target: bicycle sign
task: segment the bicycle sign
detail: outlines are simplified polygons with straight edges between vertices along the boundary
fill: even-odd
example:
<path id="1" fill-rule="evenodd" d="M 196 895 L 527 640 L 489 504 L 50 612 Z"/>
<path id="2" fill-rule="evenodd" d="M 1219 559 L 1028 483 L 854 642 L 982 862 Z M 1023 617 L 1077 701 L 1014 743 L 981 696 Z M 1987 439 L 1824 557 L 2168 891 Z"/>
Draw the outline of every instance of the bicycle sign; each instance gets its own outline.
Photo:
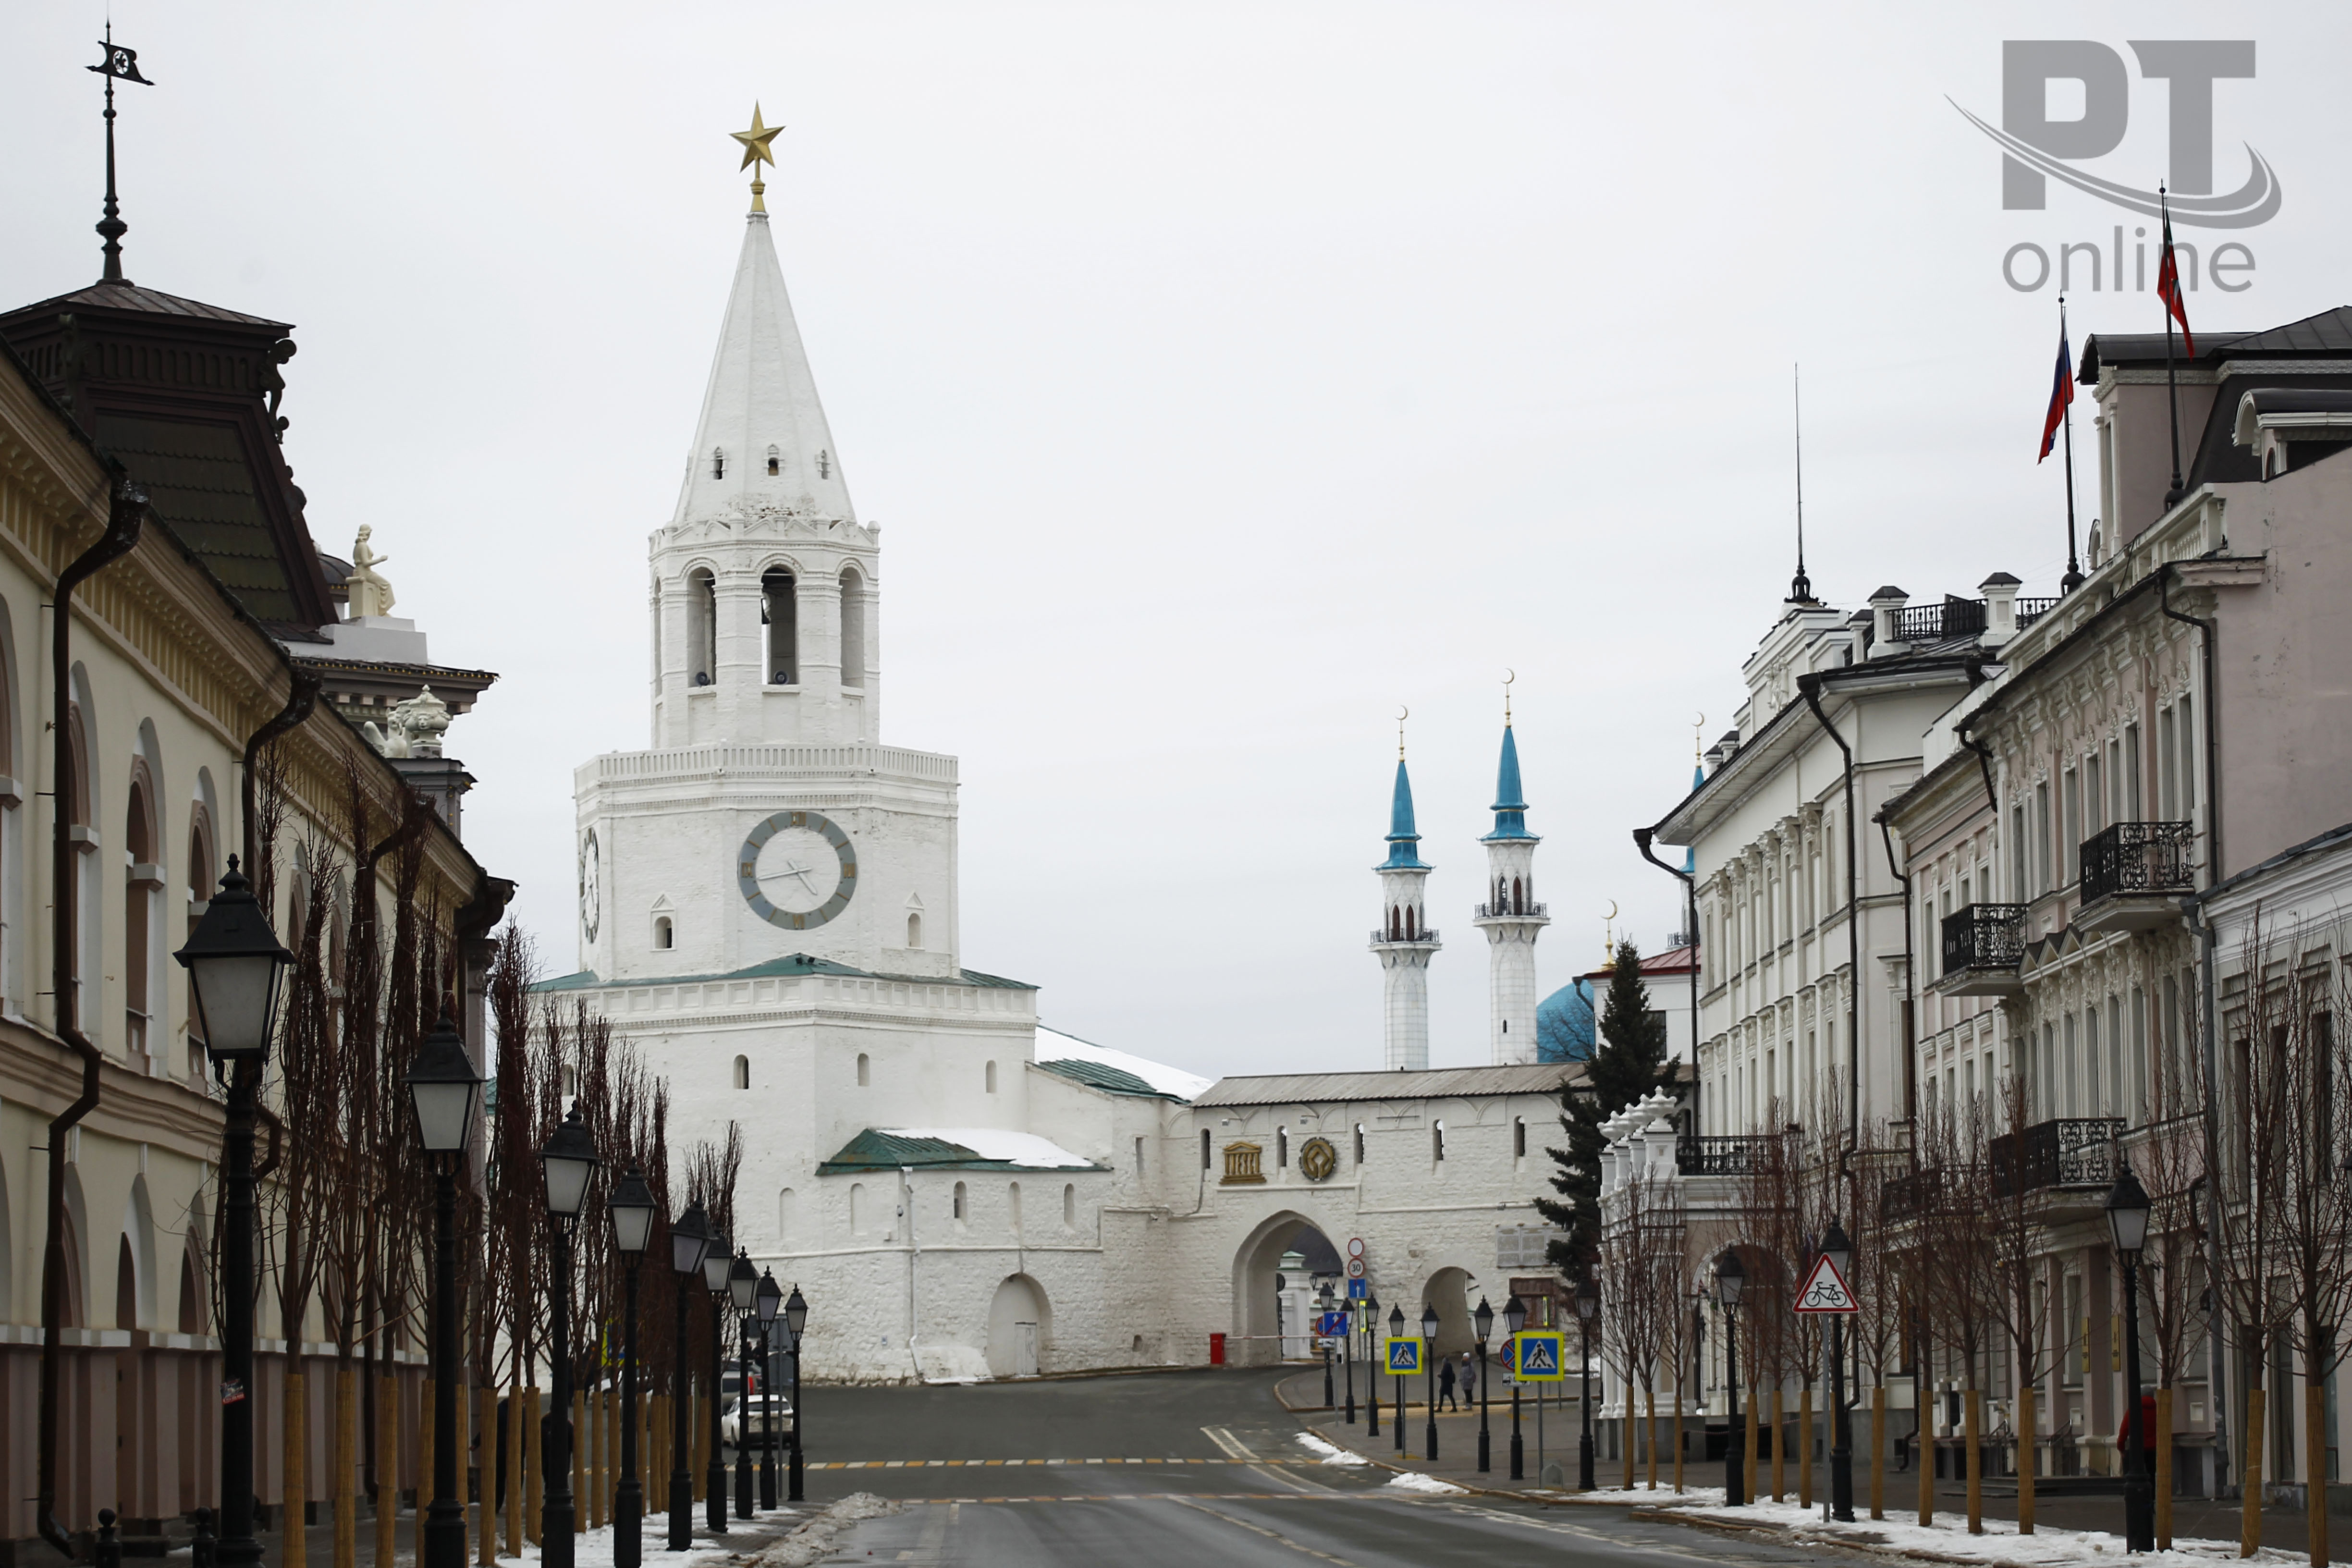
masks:
<path id="1" fill-rule="evenodd" d="M 1820 1257 L 1799 1294 L 1799 1298 L 1792 1310 L 1800 1313 L 1832 1314 L 1851 1314 L 1859 1312 L 1858 1304 L 1828 1256 Z"/>
<path id="2" fill-rule="evenodd" d="M 1565 1334 L 1561 1332 L 1527 1331 L 1516 1336 L 1516 1365 L 1510 1370 L 1514 1380 L 1520 1382 L 1562 1381 L 1564 1377 Z"/>
<path id="3" fill-rule="evenodd" d="M 1423 1371 L 1423 1341 L 1417 1338 L 1391 1338 L 1384 1341 L 1385 1370 L 1394 1375 L 1417 1374 Z"/>

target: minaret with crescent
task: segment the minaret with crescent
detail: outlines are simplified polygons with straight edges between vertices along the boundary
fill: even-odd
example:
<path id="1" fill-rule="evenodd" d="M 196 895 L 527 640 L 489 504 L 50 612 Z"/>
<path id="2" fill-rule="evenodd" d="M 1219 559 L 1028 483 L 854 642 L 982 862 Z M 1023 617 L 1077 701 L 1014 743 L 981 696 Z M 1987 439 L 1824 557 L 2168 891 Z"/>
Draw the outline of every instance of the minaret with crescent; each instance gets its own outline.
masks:
<path id="1" fill-rule="evenodd" d="M 1437 934 L 1427 923 L 1424 884 L 1432 868 L 1422 860 L 1402 731 L 1408 710 L 1400 718 L 1399 756 L 1393 782 L 1388 857 L 1374 868 L 1380 882 L 1381 905 L 1369 947 L 1381 964 L 1383 978 L 1383 1068 L 1423 1070 L 1429 1066 L 1428 966 L 1440 946 Z"/>
<path id="2" fill-rule="evenodd" d="M 1490 944 L 1490 1061 L 1497 1066 L 1538 1061 L 1536 942 L 1549 921 L 1545 906 L 1537 900 L 1531 858 L 1541 838 L 1527 831 L 1519 763 L 1510 714 L 1507 680 L 1505 729 L 1501 743 L 1493 832 L 1481 838 L 1487 850 L 1486 898 L 1476 907 L 1474 923 L 1486 933 Z"/>

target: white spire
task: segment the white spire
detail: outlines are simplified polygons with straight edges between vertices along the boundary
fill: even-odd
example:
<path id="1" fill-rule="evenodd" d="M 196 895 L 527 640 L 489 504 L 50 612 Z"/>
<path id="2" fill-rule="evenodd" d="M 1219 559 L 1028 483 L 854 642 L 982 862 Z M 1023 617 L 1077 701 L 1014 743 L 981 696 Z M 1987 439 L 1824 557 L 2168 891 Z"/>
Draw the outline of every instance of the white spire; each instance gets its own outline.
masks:
<path id="1" fill-rule="evenodd" d="M 751 214 L 674 522 L 716 516 L 738 500 L 855 521 L 854 510 L 789 300 L 764 211 Z"/>

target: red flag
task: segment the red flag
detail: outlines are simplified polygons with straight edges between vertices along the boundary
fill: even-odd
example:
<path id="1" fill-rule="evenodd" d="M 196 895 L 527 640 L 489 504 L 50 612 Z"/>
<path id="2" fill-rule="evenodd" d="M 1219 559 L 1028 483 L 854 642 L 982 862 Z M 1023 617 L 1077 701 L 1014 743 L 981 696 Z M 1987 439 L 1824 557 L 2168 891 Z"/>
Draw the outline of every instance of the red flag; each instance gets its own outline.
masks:
<path id="1" fill-rule="evenodd" d="M 2157 290 L 2167 307 L 2168 317 L 2178 321 L 2187 354 L 2193 358 L 2195 353 L 2193 340 L 2190 334 L 2175 254 L 2168 203 L 2163 205 L 2162 244 Z"/>
<path id="2" fill-rule="evenodd" d="M 2074 377 L 2071 363 L 2071 353 L 2062 315 L 2062 331 L 2052 393 L 2047 410 L 2037 463 L 2050 455 L 2067 408 L 2074 399 Z"/>

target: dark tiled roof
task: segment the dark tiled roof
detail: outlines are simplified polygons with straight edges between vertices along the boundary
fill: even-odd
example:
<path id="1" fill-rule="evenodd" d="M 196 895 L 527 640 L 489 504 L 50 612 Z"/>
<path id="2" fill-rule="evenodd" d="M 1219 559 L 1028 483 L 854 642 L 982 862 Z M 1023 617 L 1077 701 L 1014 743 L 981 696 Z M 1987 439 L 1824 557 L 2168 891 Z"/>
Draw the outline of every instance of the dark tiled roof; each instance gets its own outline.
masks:
<path id="1" fill-rule="evenodd" d="M 1156 1089 L 1141 1078 L 1119 1068 L 1088 1061 L 1069 1059 L 1040 1059 L 1035 1065 L 1042 1069 L 1101 1090 L 1120 1095 L 1167 1100 L 1178 1103 L 1188 1103 L 1182 1097 Z"/>
<path id="2" fill-rule="evenodd" d="M 960 984 L 986 988 L 1036 990 L 1035 985 L 964 969 L 952 976 L 918 976 L 869 972 L 801 952 L 732 972 L 608 981 L 588 970 L 536 983 L 531 989 L 541 992 L 686 984 L 816 974 L 865 978 L 917 984 Z"/>
<path id="3" fill-rule="evenodd" d="M 2197 332 L 2198 349 L 2193 363 L 2208 363 L 2244 358 L 2352 355 L 2352 307 L 2337 307 L 2271 329 L 2248 333 Z M 2102 363 L 2162 363 L 2167 354 L 2167 334 L 2156 333 L 2093 333 L 2084 342 L 2080 380 L 2095 384 Z M 2175 339 L 2173 353 L 2189 361 Z"/>
<path id="4" fill-rule="evenodd" d="M 24 314 L 93 306 L 274 328 L 290 332 L 289 324 L 236 311 L 127 283 L 99 283 L 23 308 Z"/>
<path id="5" fill-rule="evenodd" d="M 1034 1166 L 1010 1160 L 983 1158 L 973 1149 L 939 1138 L 911 1136 L 868 1128 L 858 1132 L 847 1144 L 816 1168 L 819 1175 L 895 1170 L 904 1167 L 981 1171 L 1082 1170 L 1087 1167 L 1074 1165 Z"/>
<path id="6" fill-rule="evenodd" d="M 235 426 L 101 411 L 96 416 L 94 437 L 146 490 L 154 511 L 205 562 L 257 619 L 286 623 L 299 618 L 299 607 L 255 480 L 255 468 Z M 263 460 L 278 461 L 275 452 L 263 454 Z"/>

